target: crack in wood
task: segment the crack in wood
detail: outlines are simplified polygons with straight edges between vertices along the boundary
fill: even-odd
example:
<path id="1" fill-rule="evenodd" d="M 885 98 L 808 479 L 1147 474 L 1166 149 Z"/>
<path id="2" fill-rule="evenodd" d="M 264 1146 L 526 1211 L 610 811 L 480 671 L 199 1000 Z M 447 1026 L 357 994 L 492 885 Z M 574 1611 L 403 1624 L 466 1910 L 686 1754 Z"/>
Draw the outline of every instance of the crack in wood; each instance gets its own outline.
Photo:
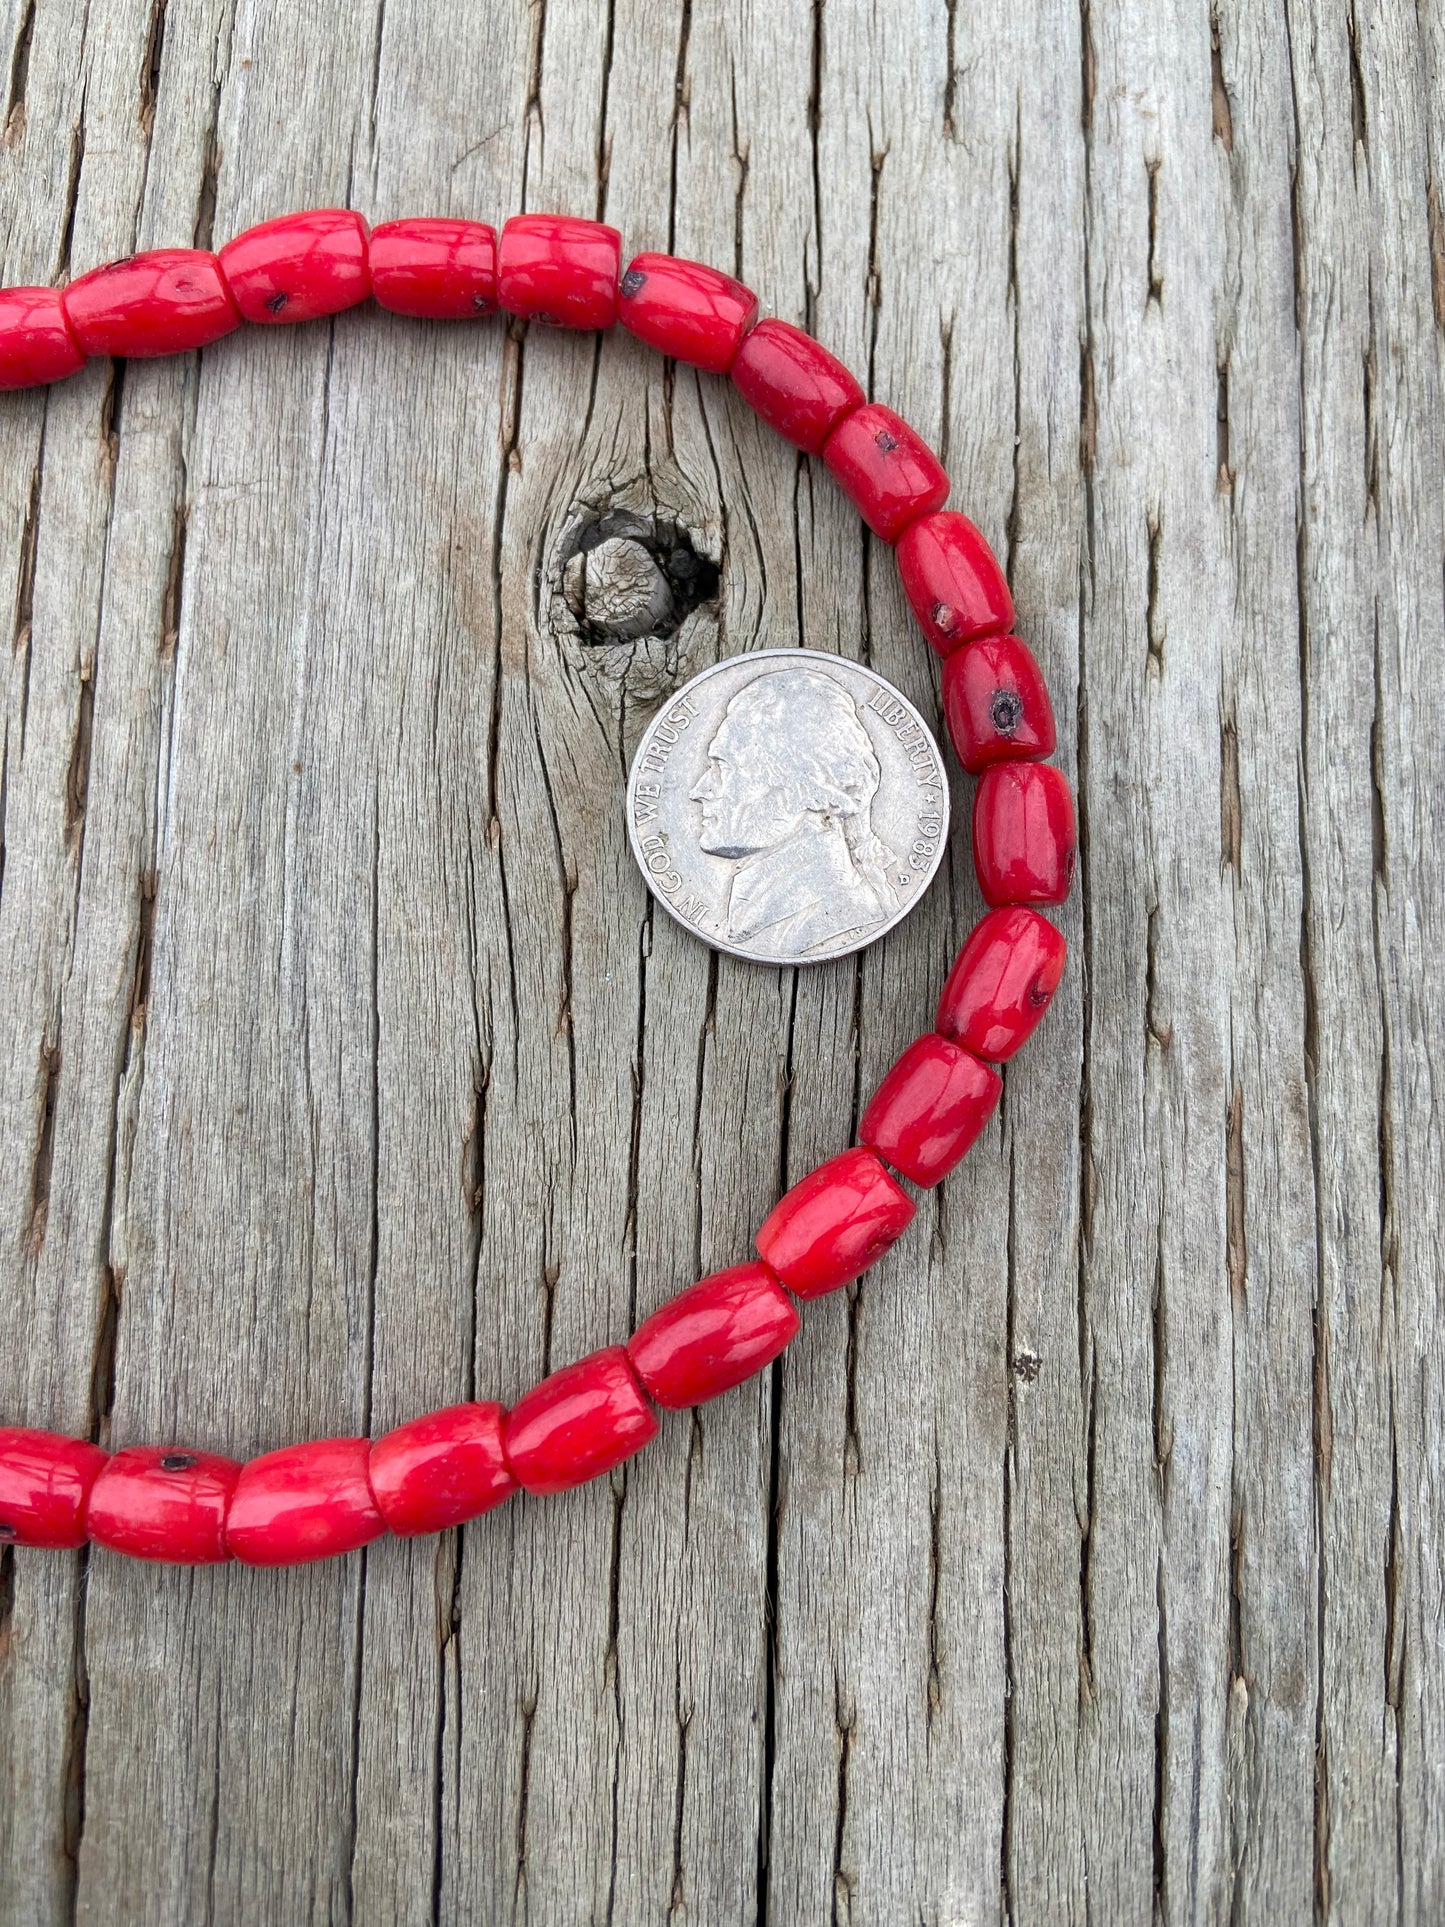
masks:
<path id="1" fill-rule="evenodd" d="M 61 282 L 70 277 L 73 239 L 78 206 L 80 182 L 86 148 L 86 111 L 89 79 L 82 88 L 79 116 L 70 138 L 66 184 L 62 202 L 61 235 L 55 278 Z"/>
<path id="2" fill-rule="evenodd" d="M 670 132 L 669 175 L 667 225 L 667 252 L 676 253 L 679 151 L 683 127 L 686 123 L 690 139 L 690 92 L 687 63 L 692 24 L 692 0 L 682 0 L 673 91 L 673 103 Z"/>
<path id="3" fill-rule="evenodd" d="M 148 144 L 153 134 L 164 53 L 168 0 L 153 0 L 139 77 L 137 119 L 141 133 Z"/>
<path id="4" fill-rule="evenodd" d="M 79 1857 L 86 1824 L 86 1785 L 91 1699 L 86 1650 L 86 1627 L 91 1549 L 87 1544 L 76 1556 L 77 1577 L 73 1589 L 72 1671 L 62 1773 L 62 1823 L 61 1848 L 63 1860 L 60 1900 L 62 1916 L 71 1927 L 77 1927 Z"/>
<path id="5" fill-rule="evenodd" d="M 601 72 L 601 83 L 595 165 L 597 186 L 595 218 L 599 221 L 605 220 L 612 154 L 612 142 L 609 130 L 609 100 L 616 31 L 616 0 L 606 0 L 607 11 Z M 591 409 L 589 404 L 588 422 L 590 426 Z M 582 440 L 587 440 L 585 427 Z"/>
<path id="6" fill-rule="evenodd" d="M 27 0 L 12 51 L 3 127 L 3 146 L 8 149 L 17 145 L 24 138 L 30 65 L 36 18 L 36 0 Z"/>
<path id="7" fill-rule="evenodd" d="M 1210 37 L 1211 43 L 1211 117 L 1213 138 L 1220 142 L 1226 153 L 1232 153 L 1234 145 L 1233 117 L 1223 65 L 1218 11 L 1211 13 Z"/>

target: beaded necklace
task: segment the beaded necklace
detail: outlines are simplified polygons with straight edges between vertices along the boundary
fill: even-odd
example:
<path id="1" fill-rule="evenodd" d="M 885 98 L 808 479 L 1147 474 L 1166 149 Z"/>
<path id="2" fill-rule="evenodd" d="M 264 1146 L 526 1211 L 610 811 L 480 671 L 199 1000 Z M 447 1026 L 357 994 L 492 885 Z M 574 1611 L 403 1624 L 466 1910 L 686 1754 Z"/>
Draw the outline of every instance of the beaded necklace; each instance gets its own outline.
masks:
<path id="1" fill-rule="evenodd" d="M 64 1549 L 91 1542 L 146 1560 L 286 1565 L 348 1552 L 388 1532 L 405 1536 L 442 1531 L 488 1511 L 517 1491 L 551 1494 L 603 1475 L 633 1455 L 659 1431 L 657 1409 L 689 1408 L 735 1387 L 776 1360 L 800 1327 L 798 1304 L 850 1284 L 898 1238 L 917 1209 L 905 1183 L 931 1188 L 959 1163 L 991 1118 L 1003 1088 L 999 1071 L 1039 1024 L 1063 973 L 1066 940 L 1039 910 L 1066 899 L 1075 858 L 1074 810 L 1067 780 L 1045 760 L 1055 748 L 1055 722 L 1037 661 L 1018 635 L 1004 573 L 974 524 L 945 506 L 949 478 L 927 444 L 801 329 L 759 316 L 756 296 L 735 279 L 699 263 L 645 252 L 622 271 L 620 233 L 603 223 L 550 215 L 520 215 L 501 229 L 455 219 L 406 219 L 372 228 L 354 211 L 325 209 L 284 217 L 247 230 L 218 251 L 156 249 L 100 268 L 65 287 L 0 289 L 0 389 L 63 380 L 96 356 L 143 357 L 197 350 L 246 323 L 280 326 L 334 314 L 369 299 L 399 314 L 460 322 L 496 311 L 583 331 L 621 326 L 671 359 L 729 378 L 759 417 L 830 470 L 875 534 L 895 548 L 905 594 L 942 667 L 944 718 L 963 769 L 976 777 L 972 855 L 988 911 L 964 943 L 941 991 L 933 1030 L 910 1043 L 882 1080 L 859 1120 L 856 1144 L 821 1163 L 783 1195 L 754 1237 L 755 1257 L 691 1284 L 645 1320 L 630 1339 L 553 1372 L 510 1407 L 472 1400 L 418 1417 L 377 1439 L 333 1438 L 289 1445 L 244 1462 L 172 1445 L 117 1449 L 30 1428 L 0 1426 L 0 1543 Z"/>

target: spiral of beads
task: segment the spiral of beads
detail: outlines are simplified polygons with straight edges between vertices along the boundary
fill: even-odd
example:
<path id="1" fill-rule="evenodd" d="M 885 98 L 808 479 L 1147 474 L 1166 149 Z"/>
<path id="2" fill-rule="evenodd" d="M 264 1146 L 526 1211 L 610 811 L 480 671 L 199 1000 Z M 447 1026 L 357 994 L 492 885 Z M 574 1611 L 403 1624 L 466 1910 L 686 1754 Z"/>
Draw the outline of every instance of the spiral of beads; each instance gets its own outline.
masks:
<path id="1" fill-rule="evenodd" d="M 516 216 L 500 230 L 462 219 L 402 219 L 372 228 L 351 210 L 319 209 L 264 222 L 215 251 L 162 248 L 99 268 L 64 287 L 0 289 L 0 389 L 61 381 L 96 356 L 147 357 L 200 349 L 246 323 L 283 326 L 334 314 L 369 299 L 399 315 L 462 321 L 496 312 L 579 330 L 621 326 L 671 359 L 728 378 L 761 419 L 828 468 L 875 534 L 895 547 L 906 600 L 943 665 L 943 712 L 963 768 L 979 777 L 973 808 L 973 858 L 988 912 L 965 941 L 942 989 L 933 1029 L 904 1049 L 861 1114 L 856 1143 L 798 1180 L 755 1234 L 756 1258 L 692 1283 L 650 1316 L 630 1338 L 553 1372 L 511 1407 L 475 1400 L 423 1415 L 378 1438 L 330 1438 L 285 1446 L 245 1462 L 178 1446 L 102 1448 L 35 1428 L 0 1427 L 0 1544 L 70 1549 L 90 1541 L 145 1560 L 286 1565 L 347 1552 L 382 1535 L 432 1534 L 483 1514 L 516 1492 L 553 1493 L 601 1476 L 633 1455 L 658 1432 L 657 1410 L 693 1407 L 735 1387 L 776 1360 L 801 1326 L 797 1304 L 850 1284 L 900 1236 L 917 1209 L 905 1186 L 934 1187 L 959 1163 L 993 1116 L 1003 1089 L 999 1071 L 1039 1025 L 1064 971 L 1065 938 L 1040 912 L 1068 895 L 1075 857 L 1074 807 L 1066 779 L 1045 760 L 1055 748 L 1054 718 L 1037 660 L 1017 634 L 1005 575 L 976 526 L 945 506 L 950 482 L 935 454 L 904 420 L 866 397 L 849 370 L 798 327 L 758 316 L 758 298 L 736 279 L 699 263 L 644 252 L 623 269 L 619 231 L 600 222 L 549 215 Z"/>

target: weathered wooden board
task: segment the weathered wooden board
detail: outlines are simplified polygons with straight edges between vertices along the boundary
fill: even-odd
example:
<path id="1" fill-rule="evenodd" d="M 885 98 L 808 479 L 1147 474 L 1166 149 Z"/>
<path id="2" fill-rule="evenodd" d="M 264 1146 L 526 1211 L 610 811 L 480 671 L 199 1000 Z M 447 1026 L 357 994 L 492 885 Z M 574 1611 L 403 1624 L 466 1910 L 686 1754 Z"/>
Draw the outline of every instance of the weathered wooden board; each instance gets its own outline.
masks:
<path id="1" fill-rule="evenodd" d="M 1000 1121 L 865 1285 L 822 1304 L 770 1379 L 680 1423 L 611 1483 L 306 1572 L 171 1572 L 90 1556 L 0 1555 L 0 1922 L 1242 1921 L 1436 1921 L 1445 1907 L 1445 1065 L 1445 688 L 1445 11 L 1428 5 L 862 0 L 282 6 L 263 0 L 0 0 L 0 268 L 5 282 L 59 280 L 137 246 L 217 241 L 269 213 L 336 201 L 368 214 L 568 209 L 745 274 L 771 310 L 812 326 L 941 446 L 964 503 L 1007 555 L 1023 628 L 1048 670 L 1083 828 L 1071 969 L 1040 1043 L 1010 1070 Z M 861 1097 L 912 1033 L 977 906 L 961 806 L 948 867 L 924 907 L 874 953 L 790 975 L 713 957 L 651 907 L 627 853 L 619 800 L 630 747 L 661 694 L 721 652 L 797 642 L 866 657 L 932 712 L 938 686 L 888 565 L 822 472 L 767 437 L 723 383 L 668 369 L 625 340 L 405 323 L 366 311 L 161 364 L 95 365 L 65 388 L 0 404 L 0 548 L 14 620 L 0 690 L 0 1417 L 129 1442 L 170 1436 L 243 1453 L 480 1394 L 511 1398 L 549 1365 L 611 1341 L 697 1270 L 736 1259 L 781 1183 L 845 1142 Z M 722 595 L 668 647 L 585 645 L 558 595 L 558 550 L 583 511 L 617 504 L 670 516 L 722 564 Z"/>

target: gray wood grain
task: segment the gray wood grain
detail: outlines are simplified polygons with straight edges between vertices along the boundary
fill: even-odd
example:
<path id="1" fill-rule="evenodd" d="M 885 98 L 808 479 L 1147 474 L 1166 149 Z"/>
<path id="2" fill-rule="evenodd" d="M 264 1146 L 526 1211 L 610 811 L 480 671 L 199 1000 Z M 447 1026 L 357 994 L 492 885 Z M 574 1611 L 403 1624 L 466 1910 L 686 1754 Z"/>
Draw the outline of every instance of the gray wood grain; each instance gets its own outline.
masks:
<path id="1" fill-rule="evenodd" d="M 481 217 L 557 207 L 743 273 L 771 311 L 810 325 L 941 448 L 965 505 L 1006 554 L 1023 628 L 1047 669 L 1083 830 L 1069 974 L 988 1135 L 864 1284 L 810 1309 L 800 1341 L 764 1381 L 684 1420 L 603 1485 L 305 1571 L 173 1573 L 90 1555 L 0 1555 L 0 1922 L 1435 1921 L 1445 1900 L 1445 1434 L 1441 1089 L 1445 654 L 1445 15 L 1437 6 L 928 4 L 653 7 L 582 0 L 288 9 L 264 0 L 2 0 L 2 279 L 55 281 L 137 246 L 218 242 L 256 218 L 312 203 Z M 628 856 L 618 803 L 630 748 L 661 694 L 720 653 L 796 641 L 867 658 L 934 714 L 938 685 L 890 567 L 821 470 L 769 438 L 728 390 L 614 339 L 406 323 L 368 310 L 151 365 L 107 366 L 0 407 L 0 545 L 14 620 L 0 675 L 0 1417 L 126 1442 L 173 1437 L 241 1453 L 495 1394 L 611 1340 L 700 1270 L 738 1259 L 780 1185 L 844 1143 L 871 1082 L 919 1027 L 977 903 L 963 808 L 935 891 L 878 951 L 791 975 L 711 956 L 652 907 Z M 558 550 L 581 514 L 616 504 L 672 518 L 722 564 L 722 596 L 666 647 L 585 645 L 558 594 Z"/>

